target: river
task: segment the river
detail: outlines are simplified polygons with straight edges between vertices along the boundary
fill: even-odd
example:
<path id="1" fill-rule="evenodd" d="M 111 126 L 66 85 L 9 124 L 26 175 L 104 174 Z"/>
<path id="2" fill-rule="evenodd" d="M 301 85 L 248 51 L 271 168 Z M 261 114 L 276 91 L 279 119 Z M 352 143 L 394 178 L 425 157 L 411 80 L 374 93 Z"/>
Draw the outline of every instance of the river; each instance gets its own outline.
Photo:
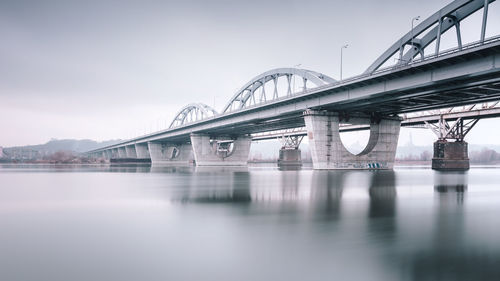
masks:
<path id="1" fill-rule="evenodd" d="M 283 171 L 269 164 L 238 168 L 120 166 L 80 166 L 0 165 L 0 281 L 33 280 L 273 280 L 500 280 L 500 167 L 474 167 L 467 172 L 436 172 L 427 167 L 396 167 L 394 171 L 315 171 L 307 166 L 300 170 Z"/>

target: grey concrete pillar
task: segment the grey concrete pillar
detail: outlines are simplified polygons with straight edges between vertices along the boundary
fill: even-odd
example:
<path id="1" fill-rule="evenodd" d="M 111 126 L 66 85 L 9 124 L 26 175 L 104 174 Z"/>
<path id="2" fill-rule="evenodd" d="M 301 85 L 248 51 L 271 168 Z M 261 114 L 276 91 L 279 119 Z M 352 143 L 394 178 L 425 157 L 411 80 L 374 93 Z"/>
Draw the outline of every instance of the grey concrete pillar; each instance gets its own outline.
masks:
<path id="1" fill-rule="evenodd" d="M 151 159 L 152 165 L 164 164 L 183 165 L 187 165 L 193 163 L 194 159 L 193 153 L 191 145 L 187 143 L 183 144 L 178 144 L 159 142 L 148 142 L 148 148 Z"/>
<path id="2" fill-rule="evenodd" d="M 203 134 L 191 134 L 191 142 L 193 149 L 196 166 L 242 166 L 247 165 L 251 142 L 251 136 L 239 136 L 233 140 L 225 139 L 227 140 L 219 139 L 211 140 L 209 135 Z"/>
<path id="3" fill-rule="evenodd" d="M 148 148 L 148 144 L 146 143 L 136 143 L 135 146 L 136 154 L 138 159 L 145 159 L 150 158 L 149 150 Z"/>
<path id="4" fill-rule="evenodd" d="M 392 169 L 394 164 L 395 157 L 401 121 L 399 117 L 387 117 L 381 118 L 376 122 L 371 122 L 370 118 L 364 117 L 350 117 L 348 123 L 353 125 L 370 124 L 370 137 L 367 146 L 361 153 L 354 155 L 347 150 L 342 143 L 339 130 L 340 120 L 338 114 L 332 112 L 322 111 L 306 110 L 304 116 L 314 169 Z"/>
<path id="5" fill-rule="evenodd" d="M 106 155 L 106 159 L 111 159 L 112 157 L 112 151 L 110 150 L 105 150 Z"/>
<path id="6" fill-rule="evenodd" d="M 118 152 L 118 148 L 115 148 L 111 150 L 112 152 L 112 158 L 119 158 Z"/>
<path id="7" fill-rule="evenodd" d="M 127 156 L 125 147 L 121 146 L 123 147 L 120 147 L 116 150 L 118 150 L 118 158 L 126 158 Z"/>
<path id="8" fill-rule="evenodd" d="M 126 154 L 126 158 L 135 158 L 133 159 L 137 158 L 137 154 L 135 149 L 135 145 L 128 145 L 130 146 L 125 146 Z"/>
<path id="9" fill-rule="evenodd" d="M 299 149 L 283 148 L 279 150 L 278 166 L 300 166 L 302 165 L 301 156 L 301 150 Z"/>
<path id="10" fill-rule="evenodd" d="M 437 170 L 468 170 L 470 167 L 468 155 L 468 146 L 467 142 L 463 141 L 449 142 L 445 140 L 439 140 L 434 143 L 434 152 L 432 162 L 432 169 Z"/>

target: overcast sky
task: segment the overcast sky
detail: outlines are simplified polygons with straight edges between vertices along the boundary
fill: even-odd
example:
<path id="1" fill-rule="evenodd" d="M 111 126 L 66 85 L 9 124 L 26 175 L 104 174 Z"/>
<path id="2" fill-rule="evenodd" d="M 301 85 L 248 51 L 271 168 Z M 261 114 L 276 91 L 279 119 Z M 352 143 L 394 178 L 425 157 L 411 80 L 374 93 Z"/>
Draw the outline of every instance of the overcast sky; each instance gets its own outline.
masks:
<path id="1" fill-rule="evenodd" d="M 203 102 L 220 111 L 238 88 L 260 73 L 276 67 L 289 67 L 300 64 L 305 68 L 325 73 L 335 78 L 339 77 L 340 46 L 348 42 L 349 46 L 344 52 L 343 78 L 360 74 L 386 49 L 401 36 L 410 30 L 412 17 L 419 15 L 424 19 L 450 2 L 441 0 L 287 1 L 88 1 L 45 1 L 1 0 L 0 6 L 0 146 L 8 146 L 43 143 L 52 138 L 68 138 L 104 140 L 130 137 L 158 127 L 164 128 L 182 106 L 194 102 Z M 499 120 L 482 120 L 467 138 L 472 143 L 500 143 L 499 129 L 492 132 L 491 127 L 500 125 Z M 479 40 L 481 14 L 477 13 L 461 26 L 464 42 Z M 487 36 L 500 34 L 500 4 L 498 0 L 490 6 Z M 412 133 L 416 144 L 428 144 L 434 140 L 432 133 L 424 129 Z M 444 34 L 442 48 L 453 47 L 455 37 Z M 400 143 L 407 143 L 409 130 L 403 130 Z"/>

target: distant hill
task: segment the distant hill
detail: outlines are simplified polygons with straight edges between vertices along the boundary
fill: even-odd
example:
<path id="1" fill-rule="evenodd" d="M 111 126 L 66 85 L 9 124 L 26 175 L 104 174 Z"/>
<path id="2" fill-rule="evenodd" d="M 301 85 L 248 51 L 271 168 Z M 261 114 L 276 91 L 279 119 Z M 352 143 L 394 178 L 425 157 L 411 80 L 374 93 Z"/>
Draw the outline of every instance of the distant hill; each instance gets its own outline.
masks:
<path id="1" fill-rule="evenodd" d="M 56 152 L 61 151 L 71 152 L 76 154 L 85 152 L 91 150 L 106 146 L 112 145 L 120 142 L 122 140 L 112 140 L 100 142 L 95 141 L 87 139 L 83 140 L 65 139 L 63 140 L 53 139 L 48 142 L 44 144 L 23 146 L 11 147 L 7 147 L 3 148 L 3 157 L 26 159 L 34 159 L 53 154 Z"/>

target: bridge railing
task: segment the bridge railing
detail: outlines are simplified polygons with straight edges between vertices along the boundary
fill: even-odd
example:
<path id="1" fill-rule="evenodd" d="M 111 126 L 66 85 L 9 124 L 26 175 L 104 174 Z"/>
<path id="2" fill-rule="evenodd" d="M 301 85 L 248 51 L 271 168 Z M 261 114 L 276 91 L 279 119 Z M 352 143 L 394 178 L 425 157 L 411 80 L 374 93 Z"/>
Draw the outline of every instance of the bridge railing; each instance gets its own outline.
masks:
<path id="1" fill-rule="evenodd" d="M 364 74 L 359 75 L 348 78 L 329 85 L 339 85 L 348 83 L 378 74 L 390 72 L 411 66 L 420 63 L 428 61 L 440 57 L 451 54 L 456 53 L 477 47 L 493 43 L 500 41 L 500 35 L 497 35 L 484 40 L 485 41 L 476 41 L 466 44 L 462 45 L 462 48 L 458 47 L 447 49 L 442 51 L 437 54 L 428 55 L 421 58 L 415 59 L 411 62 L 400 63 L 395 65 L 382 68 L 370 73 Z M 322 88 L 327 86 L 322 86 L 314 89 Z"/>
<path id="2" fill-rule="evenodd" d="M 456 47 L 448 49 L 442 51 L 437 54 L 433 54 L 424 56 L 424 58 L 414 59 L 413 62 L 414 63 L 425 61 L 430 60 L 428 59 L 433 59 L 444 56 L 450 54 L 456 53 L 462 51 L 491 43 L 493 43 L 497 41 L 500 41 L 500 35 L 497 35 L 484 40 L 485 41 L 479 41 L 481 40 L 476 41 L 466 44 L 461 47 Z"/>

